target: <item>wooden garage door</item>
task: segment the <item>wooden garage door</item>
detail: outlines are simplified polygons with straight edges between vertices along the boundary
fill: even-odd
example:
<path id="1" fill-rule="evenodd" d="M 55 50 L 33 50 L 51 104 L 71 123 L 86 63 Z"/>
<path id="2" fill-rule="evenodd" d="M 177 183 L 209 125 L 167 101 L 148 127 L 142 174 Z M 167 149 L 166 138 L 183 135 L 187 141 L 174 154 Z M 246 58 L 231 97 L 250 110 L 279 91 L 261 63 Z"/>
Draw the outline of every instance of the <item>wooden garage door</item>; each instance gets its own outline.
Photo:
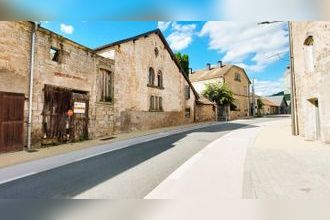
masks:
<path id="1" fill-rule="evenodd" d="M 23 140 L 24 118 L 24 102 L 25 98 L 23 94 L 19 94 L 0 92 L 0 152 L 6 152 L 23 150 L 24 138 Z"/>

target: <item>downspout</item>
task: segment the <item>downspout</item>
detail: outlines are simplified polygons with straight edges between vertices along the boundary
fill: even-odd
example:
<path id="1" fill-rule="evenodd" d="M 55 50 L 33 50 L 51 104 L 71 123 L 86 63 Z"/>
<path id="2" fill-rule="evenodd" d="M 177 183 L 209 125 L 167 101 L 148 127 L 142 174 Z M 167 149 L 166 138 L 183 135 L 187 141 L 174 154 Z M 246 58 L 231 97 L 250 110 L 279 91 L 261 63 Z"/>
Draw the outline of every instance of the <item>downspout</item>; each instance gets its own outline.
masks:
<path id="1" fill-rule="evenodd" d="M 27 133 L 27 151 L 30 152 L 32 151 L 31 141 L 32 133 L 32 116 L 33 96 L 34 72 L 35 54 L 35 50 L 36 34 L 38 27 L 38 22 L 34 22 L 34 26 L 32 31 L 31 48 L 31 53 L 30 58 L 31 56 L 30 65 L 29 85 L 29 96 L 28 101 L 29 99 L 28 114 Z"/>

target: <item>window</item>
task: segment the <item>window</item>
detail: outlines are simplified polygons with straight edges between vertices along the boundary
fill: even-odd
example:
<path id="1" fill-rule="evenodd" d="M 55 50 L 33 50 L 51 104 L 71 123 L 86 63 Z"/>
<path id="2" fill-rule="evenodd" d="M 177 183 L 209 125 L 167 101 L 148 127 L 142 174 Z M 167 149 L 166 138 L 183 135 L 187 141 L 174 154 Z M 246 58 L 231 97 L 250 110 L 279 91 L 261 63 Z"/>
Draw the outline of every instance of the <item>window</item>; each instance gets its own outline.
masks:
<path id="1" fill-rule="evenodd" d="M 155 56 L 158 57 L 159 53 L 159 49 L 156 47 L 155 46 L 154 53 L 155 51 Z"/>
<path id="2" fill-rule="evenodd" d="M 190 118 L 191 116 L 191 109 L 190 108 L 186 108 L 185 111 L 185 118 Z"/>
<path id="3" fill-rule="evenodd" d="M 313 72 L 314 70 L 314 47 L 314 40 L 312 36 L 309 36 L 305 41 L 304 43 L 305 47 L 304 46 L 305 57 L 305 68 L 307 72 Z"/>
<path id="4" fill-rule="evenodd" d="M 235 73 L 235 81 L 241 81 L 241 78 L 240 73 Z"/>
<path id="5" fill-rule="evenodd" d="M 101 70 L 100 73 L 100 101 L 108 102 L 112 102 L 113 97 L 112 86 L 113 88 L 112 81 L 112 76 L 111 72 L 110 72 L 106 70 Z"/>
<path id="6" fill-rule="evenodd" d="M 158 85 L 159 88 L 163 88 L 163 75 L 161 71 L 158 71 L 157 77 Z"/>
<path id="7" fill-rule="evenodd" d="M 163 111 L 163 108 L 162 97 L 156 96 L 150 96 L 150 111 Z"/>
<path id="8" fill-rule="evenodd" d="M 59 63 L 60 61 L 60 50 L 54 47 L 51 47 L 50 50 L 50 59 L 55 62 Z"/>
<path id="9" fill-rule="evenodd" d="M 188 100 L 190 99 L 190 87 L 191 86 L 187 85 L 185 87 L 185 99 Z"/>
<path id="10" fill-rule="evenodd" d="M 148 85 L 153 86 L 154 86 L 155 76 L 154 69 L 150 67 L 149 70 L 149 77 L 148 81 L 149 79 Z"/>

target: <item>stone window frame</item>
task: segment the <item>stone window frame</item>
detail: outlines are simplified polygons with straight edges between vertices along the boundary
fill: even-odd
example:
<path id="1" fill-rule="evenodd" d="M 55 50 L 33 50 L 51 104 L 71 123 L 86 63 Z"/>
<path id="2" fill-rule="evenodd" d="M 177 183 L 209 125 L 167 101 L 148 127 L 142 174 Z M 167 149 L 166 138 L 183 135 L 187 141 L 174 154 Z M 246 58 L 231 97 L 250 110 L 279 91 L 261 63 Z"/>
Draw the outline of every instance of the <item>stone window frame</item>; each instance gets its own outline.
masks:
<path id="1" fill-rule="evenodd" d="M 62 51 L 61 49 L 54 46 L 51 46 L 49 50 L 50 56 L 50 60 L 53 62 L 60 64 L 62 60 Z"/>
<path id="2" fill-rule="evenodd" d="M 98 102 L 111 104 L 113 103 L 114 95 L 114 76 L 113 71 L 110 70 L 105 68 L 99 68 L 98 79 L 99 77 L 98 84 L 99 85 L 98 88 L 100 89 L 99 93 Z"/>
<path id="3" fill-rule="evenodd" d="M 239 72 L 235 72 L 235 79 L 234 77 L 235 81 L 241 82 L 241 74 Z"/>
<path id="4" fill-rule="evenodd" d="M 185 85 L 185 99 L 188 100 L 191 98 L 190 86 L 189 85 Z"/>
<path id="5" fill-rule="evenodd" d="M 305 40 L 304 43 L 304 52 L 305 66 L 305 70 L 310 73 L 315 71 L 315 67 L 314 52 L 314 45 L 315 41 L 314 40 L 314 36 L 312 35 L 308 35 Z M 309 65 L 309 66 L 306 65 L 310 64 Z M 308 61 L 306 60 L 309 59 Z"/>
<path id="6" fill-rule="evenodd" d="M 185 118 L 191 118 L 191 108 L 190 107 L 186 107 L 185 110 Z"/>
<path id="7" fill-rule="evenodd" d="M 149 111 L 152 112 L 163 112 L 163 100 L 161 96 L 157 96 L 151 95 L 149 99 Z"/>
<path id="8" fill-rule="evenodd" d="M 148 73 L 148 86 L 153 87 L 155 86 L 155 72 L 153 68 L 151 67 L 150 66 Z"/>
<path id="9" fill-rule="evenodd" d="M 157 73 L 157 84 L 158 88 L 164 89 L 162 88 L 164 88 L 163 83 L 163 74 L 161 70 L 160 69 Z"/>

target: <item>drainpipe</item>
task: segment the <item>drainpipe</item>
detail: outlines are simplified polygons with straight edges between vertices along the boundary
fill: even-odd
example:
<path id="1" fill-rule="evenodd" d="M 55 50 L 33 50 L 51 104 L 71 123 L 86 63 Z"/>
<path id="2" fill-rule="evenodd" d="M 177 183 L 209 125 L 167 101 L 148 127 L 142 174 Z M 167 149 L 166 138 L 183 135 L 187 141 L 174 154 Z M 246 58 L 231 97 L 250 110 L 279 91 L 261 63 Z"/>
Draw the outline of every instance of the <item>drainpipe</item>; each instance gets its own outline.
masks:
<path id="1" fill-rule="evenodd" d="M 32 151 L 31 141 L 32 131 L 32 118 L 33 92 L 33 87 L 34 81 L 33 83 L 34 75 L 34 71 L 35 51 L 35 46 L 36 36 L 36 32 L 38 28 L 38 22 L 34 22 L 34 27 L 32 31 L 31 48 L 31 53 L 30 58 L 31 56 L 30 66 L 29 85 L 29 99 L 28 114 L 27 133 L 27 151 L 30 152 Z"/>

